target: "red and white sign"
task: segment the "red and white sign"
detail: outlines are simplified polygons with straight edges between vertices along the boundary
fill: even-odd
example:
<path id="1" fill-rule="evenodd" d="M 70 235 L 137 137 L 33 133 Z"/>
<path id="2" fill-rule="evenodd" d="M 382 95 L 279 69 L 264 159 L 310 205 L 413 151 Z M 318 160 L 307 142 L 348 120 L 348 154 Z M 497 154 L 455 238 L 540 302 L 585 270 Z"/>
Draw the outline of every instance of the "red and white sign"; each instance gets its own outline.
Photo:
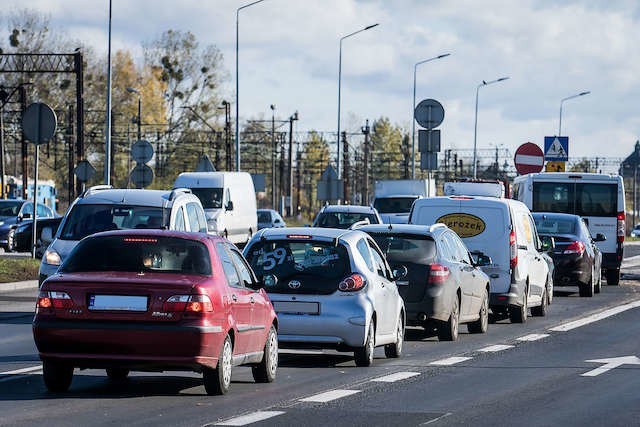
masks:
<path id="1" fill-rule="evenodd" d="M 536 173 L 542 171 L 544 163 L 544 155 L 542 150 L 538 145 L 528 142 L 518 147 L 515 153 L 514 161 L 517 172 L 522 175 L 530 173 Z"/>

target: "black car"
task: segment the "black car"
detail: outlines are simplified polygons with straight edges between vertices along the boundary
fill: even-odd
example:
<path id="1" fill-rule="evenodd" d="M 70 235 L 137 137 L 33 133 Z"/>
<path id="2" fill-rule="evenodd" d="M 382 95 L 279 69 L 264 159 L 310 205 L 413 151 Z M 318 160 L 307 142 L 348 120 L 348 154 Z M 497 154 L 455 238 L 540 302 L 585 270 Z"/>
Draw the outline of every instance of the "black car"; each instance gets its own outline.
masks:
<path id="1" fill-rule="evenodd" d="M 14 232 L 13 239 L 13 250 L 20 252 L 31 252 L 32 243 L 33 221 L 31 220 L 23 220 L 17 227 Z M 51 232 L 51 236 L 55 235 L 58 227 L 63 218 L 63 217 L 41 219 L 38 218 L 36 227 L 37 229 L 36 254 L 39 258 L 43 255 L 44 251 L 50 242 L 42 239 L 42 232 L 45 228 L 49 228 Z"/>
<path id="2" fill-rule="evenodd" d="M 28 200 L 12 199 L 0 200 L 0 245 L 5 251 L 10 252 L 14 250 L 14 236 L 16 228 L 20 225 L 22 221 L 33 218 L 33 202 Z M 57 215 L 50 208 L 42 204 L 38 203 L 37 208 L 37 212 L 38 218 L 53 218 Z"/>
<path id="3" fill-rule="evenodd" d="M 594 242 L 605 240 L 605 236 L 599 233 L 593 238 L 590 233 L 587 225 L 581 217 L 576 215 L 560 213 L 549 213 L 539 212 L 532 214 L 536 224 L 537 231 L 541 238 L 545 239 L 553 238 L 555 247 L 548 252 L 554 263 L 554 271 L 553 276 L 554 286 L 578 286 L 580 297 L 592 297 L 594 293 L 599 293 L 601 289 L 601 271 L 602 255 Z"/>

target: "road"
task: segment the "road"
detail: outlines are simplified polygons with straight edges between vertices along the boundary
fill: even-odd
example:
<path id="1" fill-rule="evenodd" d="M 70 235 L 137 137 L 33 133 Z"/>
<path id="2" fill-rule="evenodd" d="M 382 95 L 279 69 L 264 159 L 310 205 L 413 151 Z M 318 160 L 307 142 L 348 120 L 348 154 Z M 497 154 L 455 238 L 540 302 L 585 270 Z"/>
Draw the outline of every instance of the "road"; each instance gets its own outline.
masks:
<path id="1" fill-rule="evenodd" d="M 487 334 L 477 335 L 462 333 L 458 342 L 450 343 L 424 336 L 417 328 L 408 330 L 403 356 L 399 359 L 385 359 L 382 349 L 378 349 L 373 367 L 357 369 L 351 355 L 328 351 L 291 352 L 281 350 L 278 377 L 273 384 L 254 384 L 249 367 L 234 368 L 231 391 L 225 396 L 207 396 L 199 375 L 188 373 L 135 373 L 123 383 L 110 382 L 102 370 L 77 371 L 69 393 L 57 395 L 48 393 L 43 385 L 40 367 L 30 328 L 35 290 L 19 291 L 0 296 L 0 425 L 152 425 L 190 426 L 221 425 L 369 426 L 410 425 L 494 425 L 498 424 L 623 426 L 640 425 L 640 364 L 634 364 L 640 352 L 640 280 L 640 246 L 628 245 L 621 286 L 604 288 L 602 293 L 591 298 L 580 298 L 575 288 L 558 290 L 546 318 L 530 318 L 524 326 L 501 321 L 491 324 Z M 610 370 L 597 368 L 614 366 L 618 362 L 627 362 Z"/>

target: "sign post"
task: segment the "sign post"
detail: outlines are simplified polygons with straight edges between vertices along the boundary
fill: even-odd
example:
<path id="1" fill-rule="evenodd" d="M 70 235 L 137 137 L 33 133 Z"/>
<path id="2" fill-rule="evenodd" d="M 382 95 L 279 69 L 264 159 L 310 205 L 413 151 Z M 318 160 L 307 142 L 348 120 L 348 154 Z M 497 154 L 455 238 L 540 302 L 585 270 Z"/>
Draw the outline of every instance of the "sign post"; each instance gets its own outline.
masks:
<path id="1" fill-rule="evenodd" d="M 544 156 L 540 147 L 534 143 L 528 142 L 527 143 L 520 145 L 515 152 L 514 161 L 517 172 L 522 175 L 530 173 L 534 173 L 541 172 L 544 164 Z"/>

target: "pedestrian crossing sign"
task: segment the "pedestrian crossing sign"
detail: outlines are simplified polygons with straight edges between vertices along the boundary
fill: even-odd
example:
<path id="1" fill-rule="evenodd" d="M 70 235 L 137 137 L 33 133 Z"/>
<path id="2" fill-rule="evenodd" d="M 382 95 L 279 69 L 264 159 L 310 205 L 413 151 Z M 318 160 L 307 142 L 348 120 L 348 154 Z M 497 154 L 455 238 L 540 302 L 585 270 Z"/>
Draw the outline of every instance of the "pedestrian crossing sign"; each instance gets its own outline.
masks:
<path id="1" fill-rule="evenodd" d="M 568 159 L 568 137 L 556 136 L 545 136 L 544 141 L 544 155 L 545 161 L 550 162 L 566 162 Z"/>

